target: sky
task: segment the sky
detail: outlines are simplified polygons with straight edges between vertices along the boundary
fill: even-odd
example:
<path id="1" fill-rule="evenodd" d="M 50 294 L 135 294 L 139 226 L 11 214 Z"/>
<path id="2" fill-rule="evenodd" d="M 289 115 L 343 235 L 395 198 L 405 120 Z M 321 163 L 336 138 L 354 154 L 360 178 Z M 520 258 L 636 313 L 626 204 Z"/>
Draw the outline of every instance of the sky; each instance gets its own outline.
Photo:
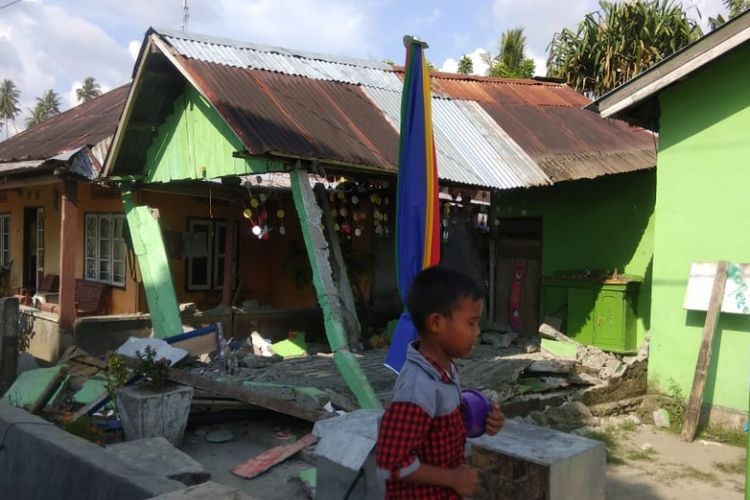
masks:
<path id="1" fill-rule="evenodd" d="M 536 74 L 545 75 L 546 49 L 554 33 L 565 27 L 573 28 L 588 13 L 597 10 L 598 0 L 216 0 L 188 0 L 190 14 L 186 31 L 208 35 L 337 55 L 374 60 L 391 60 L 401 64 L 404 58 L 403 34 L 415 35 L 429 44 L 426 54 L 429 60 L 444 71 L 455 71 L 458 58 L 467 53 L 475 62 L 475 72 L 482 74 L 486 69 L 480 54 L 487 52 L 496 55 L 500 34 L 509 28 L 524 27 L 527 40 L 527 55 L 536 61 Z M 104 90 L 110 90 L 130 80 L 136 55 L 148 26 L 179 29 L 183 21 L 183 0 L 24 0 L 4 8 L 11 0 L 0 0 L 0 80 L 8 78 L 14 81 L 21 92 L 22 116 L 15 123 L 19 130 L 35 100 L 50 88 L 61 94 L 63 111 L 76 104 L 75 90 L 87 76 L 94 76 Z M 724 11 L 721 0 L 679 0 L 705 30 L 708 17 Z"/>

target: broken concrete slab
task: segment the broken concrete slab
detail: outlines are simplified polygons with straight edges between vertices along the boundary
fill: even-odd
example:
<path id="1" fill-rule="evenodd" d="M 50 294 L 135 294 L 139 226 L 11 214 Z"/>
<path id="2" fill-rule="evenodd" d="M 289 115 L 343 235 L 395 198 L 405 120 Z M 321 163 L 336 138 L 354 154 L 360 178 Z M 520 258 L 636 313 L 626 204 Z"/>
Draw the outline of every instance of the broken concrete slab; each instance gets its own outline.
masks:
<path id="1" fill-rule="evenodd" d="M 161 476 L 178 481 L 188 486 L 199 484 L 210 480 L 211 474 L 206 471 L 202 465 L 175 447 L 163 437 L 152 437 L 110 445 L 105 448 L 106 451 L 137 468 Z"/>
<path id="2" fill-rule="evenodd" d="M 527 416 L 540 425 L 552 427 L 559 430 L 568 431 L 587 425 L 593 425 L 596 420 L 587 406 L 578 401 L 573 402 L 567 402 L 558 407 L 549 407 L 541 412 L 532 412 Z"/>
<path id="3" fill-rule="evenodd" d="M 578 348 L 576 344 L 547 339 L 546 338 L 541 340 L 541 348 L 542 352 L 559 359 L 566 359 L 575 361 L 577 358 L 577 354 Z"/>
<path id="4" fill-rule="evenodd" d="M 532 373 L 543 373 L 562 374 L 567 375 L 572 371 L 574 364 L 565 362 L 560 360 L 534 360 L 525 370 L 525 372 Z"/>
<path id="5" fill-rule="evenodd" d="M 480 338 L 481 342 L 491 345 L 496 348 L 507 348 L 518 338 L 517 334 L 512 332 L 502 333 L 491 331 L 486 331 L 481 333 Z"/>
<path id="6" fill-rule="evenodd" d="M 107 391 L 107 382 L 106 378 L 103 374 L 99 374 L 86 380 L 79 390 L 73 395 L 73 402 L 79 404 L 87 405 L 98 398 Z"/>
<path id="7" fill-rule="evenodd" d="M 28 371 L 21 374 L 15 381 L 2 398 L 6 400 L 12 405 L 19 408 L 26 408 L 31 406 L 37 401 L 51 381 L 57 378 L 62 371 L 68 367 L 62 365 L 51 367 Z M 52 399 L 57 397 L 53 394 Z"/>
<path id="8" fill-rule="evenodd" d="M 669 413 L 666 409 L 660 408 L 653 412 L 654 423 L 657 427 L 664 428 L 669 428 L 671 424 L 671 421 Z"/>
<path id="9" fill-rule="evenodd" d="M 255 497 L 253 497 L 238 488 L 228 486 L 211 481 L 210 481 L 184 489 L 151 498 L 151 500 L 203 500 L 207 499 L 216 500 L 254 500 Z"/>

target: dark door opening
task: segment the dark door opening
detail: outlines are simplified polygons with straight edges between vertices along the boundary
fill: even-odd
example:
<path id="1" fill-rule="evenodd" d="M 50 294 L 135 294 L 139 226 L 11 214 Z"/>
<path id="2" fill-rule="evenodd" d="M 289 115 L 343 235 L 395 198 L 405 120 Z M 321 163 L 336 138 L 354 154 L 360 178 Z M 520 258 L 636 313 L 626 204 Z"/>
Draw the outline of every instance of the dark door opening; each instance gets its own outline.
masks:
<path id="1" fill-rule="evenodd" d="M 43 277 L 44 269 L 44 215 L 43 208 L 39 207 L 28 207 L 24 209 L 23 230 L 23 288 L 36 290 Z"/>
<path id="2" fill-rule="evenodd" d="M 513 331 L 524 337 L 536 336 L 539 325 L 539 309 L 541 289 L 542 227 L 542 218 L 501 218 L 497 229 L 495 279 L 495 321 L 509 325 Z"/>

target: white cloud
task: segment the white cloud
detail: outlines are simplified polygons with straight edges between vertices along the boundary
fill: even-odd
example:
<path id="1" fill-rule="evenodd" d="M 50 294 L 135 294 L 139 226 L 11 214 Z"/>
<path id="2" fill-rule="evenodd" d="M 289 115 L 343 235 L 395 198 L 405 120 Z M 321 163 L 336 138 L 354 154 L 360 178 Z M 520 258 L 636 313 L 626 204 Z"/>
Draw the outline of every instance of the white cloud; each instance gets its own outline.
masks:
<path id="1" fill-rule="evenodd" d="M 487 74 L 489 67 L 486 61 L 487 56 L 489 55 L 488 51 L 482 48 L 476 48 L 473 52 L 466 54 L 472 61 L 473 71 L 471 74 L 483 76 Z M 458 61 L 449 57 L 443 64 L 440 69 L 441 71 L 448 72 L 457 72 L 458 66 Z"/>
<path id="2" fill-rule="evenodd" d="M 125 48 L 120 46 L 100 28 L 79 16 L 55 5 L 32 2 L 23 2 L 8 9 L 0 19 L 0 78 L 9 78 L 14 81 L 21 93 L 20 99 L 22 114 L 17 121 L 17 127 L 21 129 L 29 109 L 34 106 L 36 97 L 41 96 L 47 89 L 53 89 L 61 95 L 63 110 L 75 103 L 75 92 L 72 98 L 69 89 L 73 88 L 75 81 L 92 75 L 105 88 L 110 88 L 128 81 L 132 63 Z"/>
<path id="3" fill-rule="evenodd" d="M 142 43 L 142 41 L 140 40 L 133 40 L 129 42 L 128 47 L 128 51 L 133 61 L 135 61 L 137 58 L 139 54 Z"/>

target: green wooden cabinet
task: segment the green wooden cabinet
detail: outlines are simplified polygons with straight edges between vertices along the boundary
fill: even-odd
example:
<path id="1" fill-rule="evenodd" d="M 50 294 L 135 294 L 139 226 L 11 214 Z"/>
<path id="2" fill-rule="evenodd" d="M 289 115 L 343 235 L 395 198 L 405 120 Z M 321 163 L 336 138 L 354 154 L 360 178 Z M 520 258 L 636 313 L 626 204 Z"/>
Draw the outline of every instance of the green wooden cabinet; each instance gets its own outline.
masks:
<path id="1" fill-rule="evenodd" d="M 569 279 L 555 277 L 543 279 L 543 316 L 552 315 L 560 317 L 564 320 L 563 330 L 566 335 L 584 344 L 593 345 L 607 351 L 621 353 L 634 353 L 637 349 L 637 321 L 636 312 L 637 296 L 640 285 L 639 281 L 630 278 L 621 280 L 600 282 L 591 280 Z"/>

